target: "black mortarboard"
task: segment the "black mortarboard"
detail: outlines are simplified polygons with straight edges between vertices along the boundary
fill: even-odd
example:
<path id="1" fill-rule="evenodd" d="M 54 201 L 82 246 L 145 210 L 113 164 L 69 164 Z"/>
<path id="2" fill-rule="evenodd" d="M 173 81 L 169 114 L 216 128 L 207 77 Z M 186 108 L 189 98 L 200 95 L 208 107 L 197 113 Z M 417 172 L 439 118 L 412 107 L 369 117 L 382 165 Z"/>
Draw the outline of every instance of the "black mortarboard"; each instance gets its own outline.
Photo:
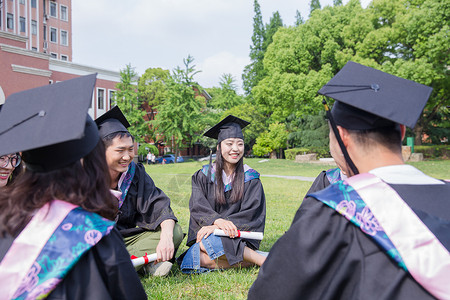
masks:
<path id="1" fill-rule="evenodd" d="M 114 107 L 104 114 L 96 119 L 95 121 L 98 127 L 99 131 L 100 137 L 103 138 L 110 134 L 118 132 L 128 132 L 127 128 L 131 126 L 130 125 L 126 118 L 118 106 L 114 106 Z"/>
<path id="2" fill-rule="evenodd" d="M 36 88 L 12 94 L 5 103 L 0 114 L 0 155 L 23 151 L 23 159 L 30 170 L 40 172 L 55 170 L 73 163 L 88 154 L 97 145 L 99 138 L 98 131 L 93 121 L 87 113 L 96 81 L 96 74 L 93 74 L 50 85 Z"/>
<path id="3" fill-rule="evenodd" d="M 250 123 L 246 121 L 232 115 L 228 115 L 228 116 L 214 126 L 202 135 L 210 138 L 217 139 L 219 143 L 224 140 L 230 138 L 239 138 L 244 139 L 242 131 L 243 128 L 250 124 Z"/>
<path id="4" fill-rule="evenodd" d="M 433 88 L 408 80 L 353 62 L 349 61 L 328 83 L 319 90 L 319 94 L 338 100 L 333 107 L 332 112 L 336 124 L 348 129 L 358 129 L 362 130 L 388 126 L 398 123 L 413 128 L 420 116 Z"/>

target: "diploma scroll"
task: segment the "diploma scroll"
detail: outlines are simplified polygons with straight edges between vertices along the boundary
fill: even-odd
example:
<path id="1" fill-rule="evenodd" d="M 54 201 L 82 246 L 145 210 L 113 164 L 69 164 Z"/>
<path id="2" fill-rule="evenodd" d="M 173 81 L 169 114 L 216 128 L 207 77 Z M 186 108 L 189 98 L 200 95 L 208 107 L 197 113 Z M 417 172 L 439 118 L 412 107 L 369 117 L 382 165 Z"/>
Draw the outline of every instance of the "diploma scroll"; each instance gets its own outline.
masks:
<path id="1" fill-rule="evenodd" d="M 239 237 L 247 239 L 262 240 L 263 238 L 263 234 L 262 232 L 258 232 L 242 231 L 238 230 L 238 234 L 237 237 Z M 215 229 L 214 231 L 214 235 L 219 236 L 229 237 L 224 231 L 219 229 Z"/>
<path id="2" fill-rule="evenodd" d="M 157 260 L 157 253 L 154 253 L 149 255 L 146 253 L 147 254 L 141 257 L 131 256 L 131 260 L 134 267 L 139 267 L 137 266 L 145 265 L 156 260 Z"/>

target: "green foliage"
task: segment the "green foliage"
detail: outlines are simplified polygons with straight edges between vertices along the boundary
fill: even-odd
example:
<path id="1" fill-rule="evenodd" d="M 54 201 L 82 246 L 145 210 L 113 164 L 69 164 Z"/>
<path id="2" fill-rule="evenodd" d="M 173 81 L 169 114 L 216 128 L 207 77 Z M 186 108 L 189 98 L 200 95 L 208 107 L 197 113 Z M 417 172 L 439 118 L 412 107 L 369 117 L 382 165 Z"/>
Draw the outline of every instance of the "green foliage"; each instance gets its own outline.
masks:
<path id="1" fill-rule="evenodd" d="M 146 143 L 142 143 L 144 144 L 140 144 L 138 150 L 138 155 L 146 156 L 148 153 L 149 152 L 157 156 L 159 155 L 159 151 L 157 147 L 154 145 Z"/>
<path id="2" fill-rule="evenodd" d="M 301 15 L 300 11 L 296 10 L 295 22 L 295 26 L 298 26 L 304 23 L 304 20 L 302 16 Z"/>
<path id="3" fill-rule="evenodd" d="M 266 131 L 259 136 L 256 140 L 256 144 L 253 147 L 253 153 L 257 156 L 263 156 L 273 151 L 277 151 L 282 149 L 286 147 L 287 138 L 288 134 L 285 124 L 277 122 L 269 125 L 269 131 Z"/>
<path id="4" fill-rule="evenodd" d="M 200 130 L 201 118 L 201 109 L 205 106 L 204 101 L 195 96 L 195 89 L 202 90 L 194 80 L 194 76 L 199 72 L 195 70 L 195 65 L 192 65 L 194 58 L 189 55 L 186 59 L 183 59 L 185 69 L 177 67 L 167 79 L 167 98 L 157 106 L 158 113 L 155 119 L 152 123 L 160 136 L 164 136 L 165 140 L 172 143 L 172 148 L 177 157 L 179 150 L 187 145 L 194 143 L 198 137 L 198 131 Z"/>
<path id="5" fill-rule="evenodd" d="M 292 115 L 287 118 L 287 127 L 290 132 L 288 136 L 288 142 L 291 147 L 328 147 L 328 134 L 329 130 L 328 125 L 325 119 L 325 111 L 321 111 L 316 115 L 308 115 L 299 118 Z"/>
<path id="6" fill-rule="evenodd" d="M 319 10 L 321 9 L 321 5 L 319 0 L 310 0 L 310 17 L 315 10 Z"/>
<path id="7" fill-rule="evenodd" d="M 284 151 L 286 159 L 291 160 L 295 160 L 296 155 L 299 155 L 316 153 L 318 158 L 321 158 L 330 157 L 329 148 L 327 147 L 300 147 L 302 148 L 297 148 L 287 149 Z"/>
<path id="8" fill-rule="evenodd" d="M 117 91 L 115 93 L 117 104 L 124 114 L 131 126 L 128 129 L 130 133 L 134 136 L 137 142 L 143 142 L 149 133 L 148 122 L 143 119 L 146 110 L 142 109 L 143 100 L 138 97 L 136 84 L 137 74 L 132 66 L 127 64 L 124 70 L 120 70 L 121 81 L 116 86 Z"/>
<path id="9" fill-rule="evenodd" d="M 237 94 L 237 87 L 235 78 L 230 74 L 223 74 L 220 79 L 220 88 L 213 88 L 208 90 L 212 98 L 207 104 L 208 107 L 219 110 L 226 110 L 238 105 L 242 104 L 244 102 L 243 97 Z"/>
<path id="10" fill-rule="evenodd" d="M 167 90 L 166 83 L 171 73 L 167 70 L 164 70 L 160 68 L 148 68 L 139 80 L 138 85 L 138 89 L 140 98 L 148 103 L 150 107 L 159 105 L 166 97 Z"/>
<path id="11" fill-rule="evenodd" d="M 449 159 L 450 157 L 450 146 L 448 145 L 419 145 L 414 147 L 414 152 L 417 153 L 422 153 L 426 159 Z"/>

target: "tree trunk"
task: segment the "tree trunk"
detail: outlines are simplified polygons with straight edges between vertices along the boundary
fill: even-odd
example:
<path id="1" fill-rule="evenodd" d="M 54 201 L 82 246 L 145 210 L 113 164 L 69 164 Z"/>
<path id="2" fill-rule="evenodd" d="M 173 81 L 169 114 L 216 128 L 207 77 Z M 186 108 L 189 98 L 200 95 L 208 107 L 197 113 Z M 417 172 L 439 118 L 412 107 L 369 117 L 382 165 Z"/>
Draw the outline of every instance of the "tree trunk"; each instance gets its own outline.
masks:
<path id="1" fill-rule="evenodd" d="M 273 159 L 277 159 L 277 154 L 275 150 L 274 150 L 270 153 L 270 157 L 268 158 Z"/>
<path id="2" fill-rule="evenodd" d="M 417 145 L 421 145 L 422 143 L 422 138 L 423 126 L 422 126 L 419 124 L 417 124 L 413 130 L 413 131 L 415 135 L 415 139 L 414 144 Z"/>

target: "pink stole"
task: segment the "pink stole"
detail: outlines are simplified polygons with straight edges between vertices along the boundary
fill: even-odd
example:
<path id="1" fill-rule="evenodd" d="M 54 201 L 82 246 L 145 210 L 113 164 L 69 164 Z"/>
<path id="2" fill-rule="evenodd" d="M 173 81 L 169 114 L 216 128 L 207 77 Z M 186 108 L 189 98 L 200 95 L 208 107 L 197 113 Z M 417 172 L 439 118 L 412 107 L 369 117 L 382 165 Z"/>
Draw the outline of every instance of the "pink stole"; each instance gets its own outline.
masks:
<path id="1" fill-rule="evenodd" d="M 68 214 L 72 210 L 78 206 L 59 200 L 55 200 L 41 207 L 17 238 L 16 238 L 0 264 L 0 294 L 3 299 L 11 299 L 14 293 L 19 287 L 25 277 L 43 248 L 56 229 Z"/>
<path id="2" fill-rule="evenodd" d="M 440 299 L 450 299 L 450 254 L 446 249 L 429 229 L 403 200 L 397 193 L 397 192 L 379 178 L 369 173 L 364 173 L 346 179 L 345 182 L 352 186 L 357 192 L 369 208 L 392 242 L 400 254 L 408 270 L 414 279 L 431 294 Z M 389 209 L 385 208 L 388 200 L 389 202 Z"/>

